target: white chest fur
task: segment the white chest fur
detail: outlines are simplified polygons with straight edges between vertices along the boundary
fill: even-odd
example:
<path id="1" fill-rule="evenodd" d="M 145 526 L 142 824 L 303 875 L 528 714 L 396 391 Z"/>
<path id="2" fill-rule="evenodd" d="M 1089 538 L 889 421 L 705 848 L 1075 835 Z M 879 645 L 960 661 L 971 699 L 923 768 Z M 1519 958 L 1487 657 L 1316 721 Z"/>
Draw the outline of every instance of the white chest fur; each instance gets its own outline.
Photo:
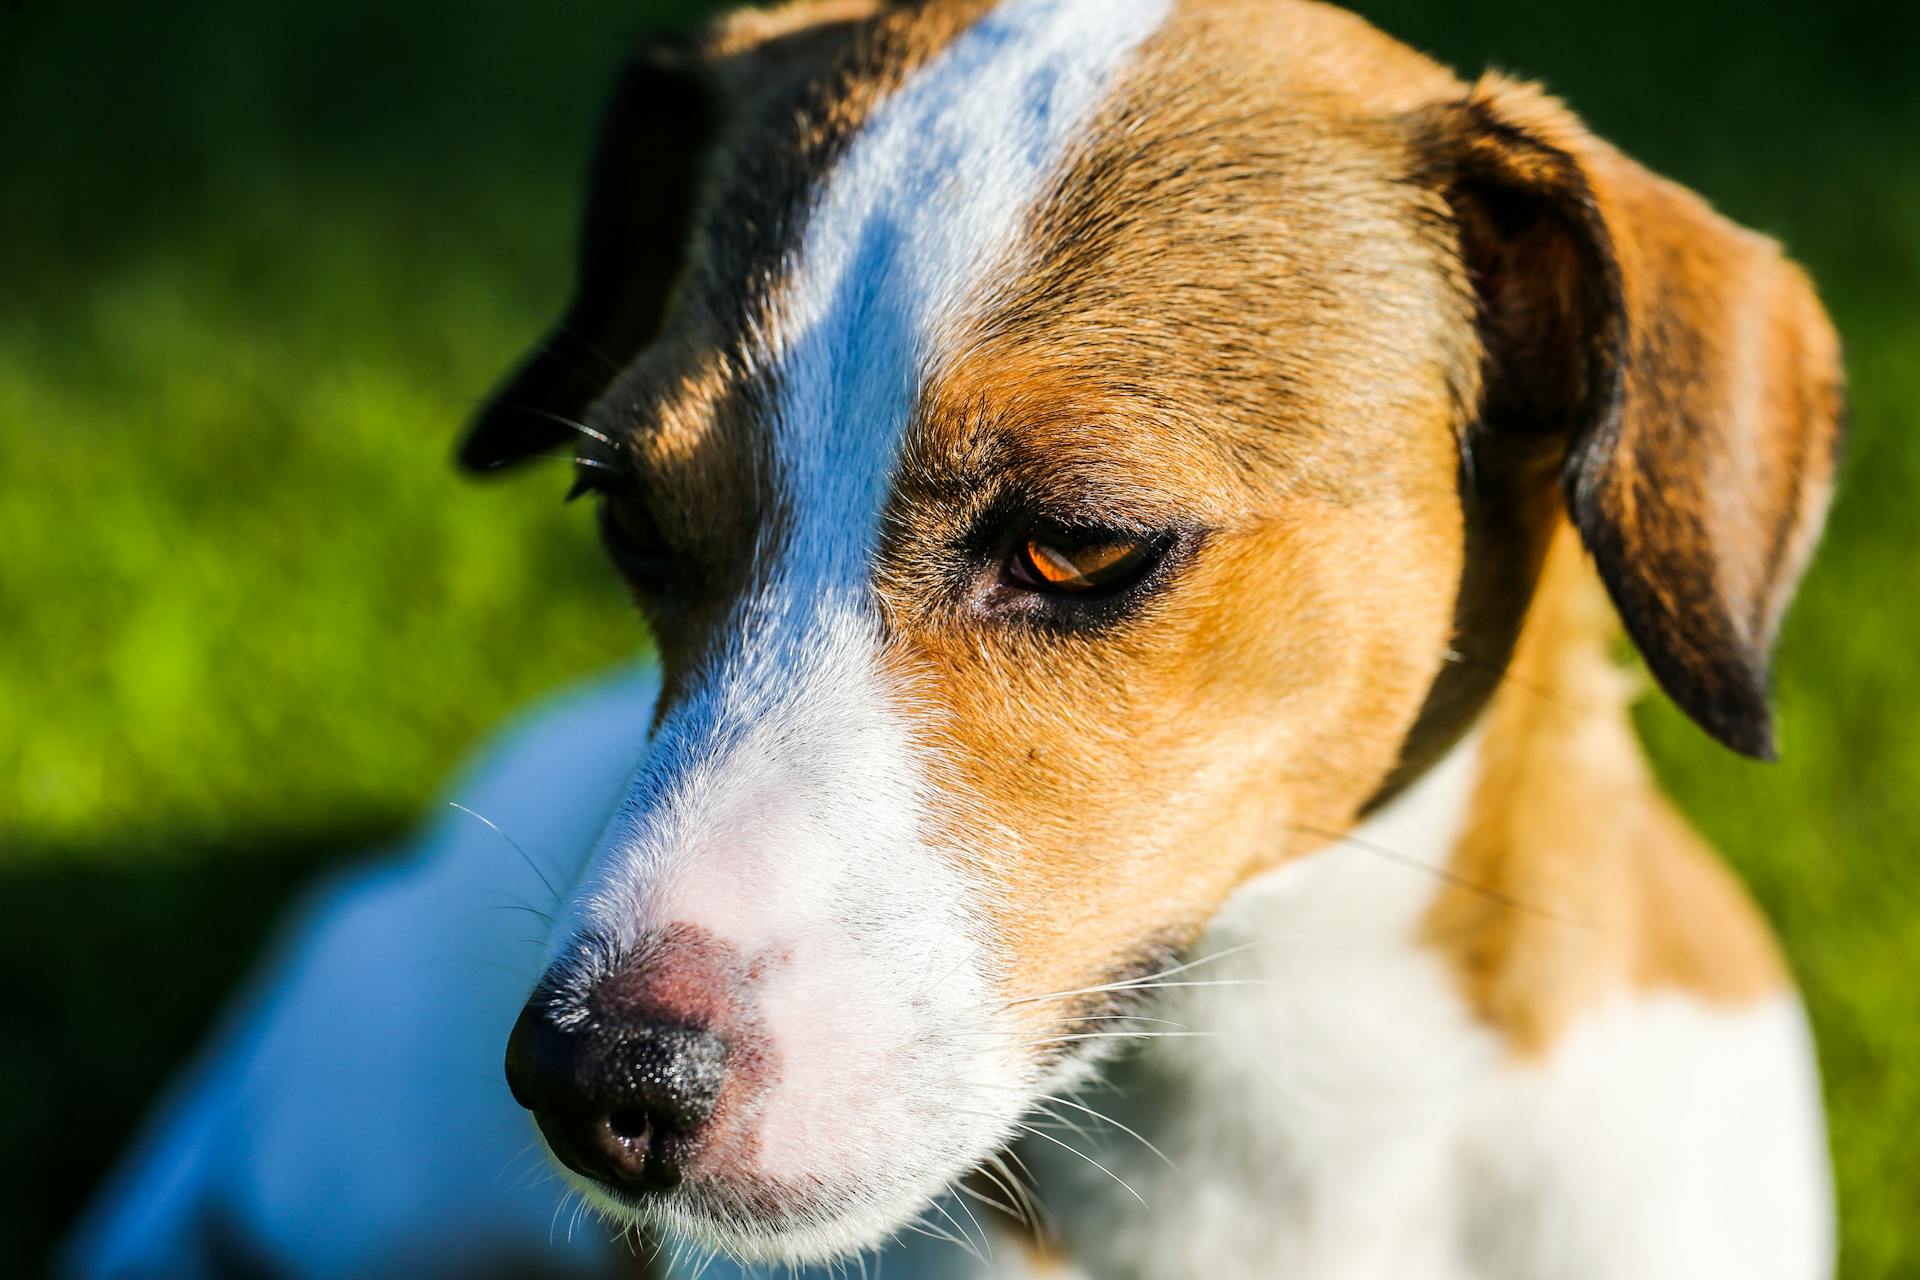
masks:
<path id="1" fill-rule="evenodd" d="M 1184 980 L 1214 984 L 1168 988 L 1154 1013 L 1199 1035 L 1151 1040 L 1084 1101 L 1133 1128 L 1166 1155 L 1096 1122 L 1069 1138 L 1139 1194 L 1142 1203 L 1088 1164 L 1042 1142 L 1030 1152 L 1074 1256 L 1091 1276 L 1407 1280 L 1657 1277 L 1820 1277 L 1830 1271 L 1830 1209 L 1817 1089 L 1804 1021 L 1791 994 L 1742 1008 L 1714 1008 L 1679 993 L 1630 996 L 1591 1014 L 1543 1060 L 1521 1061 L 1469 1013 L 1441 956 L 1418 938 L 1464 816 L 1475 768 L 1472 740 L 1349 838 L 1249 885 L 1223 911 Z"/>

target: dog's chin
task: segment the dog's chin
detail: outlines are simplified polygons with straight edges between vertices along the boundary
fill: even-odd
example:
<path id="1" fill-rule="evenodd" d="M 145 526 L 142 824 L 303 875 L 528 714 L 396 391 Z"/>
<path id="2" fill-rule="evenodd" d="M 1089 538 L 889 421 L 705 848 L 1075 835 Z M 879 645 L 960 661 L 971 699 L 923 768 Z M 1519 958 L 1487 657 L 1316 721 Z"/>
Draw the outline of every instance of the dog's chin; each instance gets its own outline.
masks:
<path id="1" fill-rule="evenodd" d="M 934 1188 L 866 1186 L 855 1193 L 835 1194 L 825 1189 L 769 1184 L 743 1185 L 692 1181 L 640 1201 L 567 1172 L 566 1178 L 594 1214 L 617 1233 L 634 1233 L 673 1246 L 683 1244 L 729 1257 L 742 1264 L 763 1263 L 798 1266 L 838 1262 L 879 1248 L 931 1211 L 938 1193 L 964 1176 L 970 1166 L 956 1165 L 949 1183 Z"/>

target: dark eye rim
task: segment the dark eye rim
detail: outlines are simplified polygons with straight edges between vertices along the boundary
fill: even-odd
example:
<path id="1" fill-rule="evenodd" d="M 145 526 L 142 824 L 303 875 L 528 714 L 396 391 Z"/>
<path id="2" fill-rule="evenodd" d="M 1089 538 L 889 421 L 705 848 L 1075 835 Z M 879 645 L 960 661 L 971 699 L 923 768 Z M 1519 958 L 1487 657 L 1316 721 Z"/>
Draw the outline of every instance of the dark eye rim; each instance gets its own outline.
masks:
<path id="1" fill-rule="evenodd" d="M 616 569 L 637 587 L 661 593 L 674 583 L 675 559 L 654 524 L 639 487 L 621 472 L 597 469 L 582 472 L 566 496 L 568 503 L 590 494 L 595 500 L 595 520 L 600 542 Z M 651 534 L 645 539 L 635 537 L 628 523 L 620 519 L 623 512 L 644 520 Z"/>
<path id="2" fill-rule="evenodd" d="M 647 543 L 635 538 L 621 525 L 616 509 L 617 499 L 603 497 L 596 508 L 596 521 L 602 543 L 609 557 L 620 571 L 631 580 L 654 589 L 665 589 L 673 581 L 674 559 L 662 542 Z"/>

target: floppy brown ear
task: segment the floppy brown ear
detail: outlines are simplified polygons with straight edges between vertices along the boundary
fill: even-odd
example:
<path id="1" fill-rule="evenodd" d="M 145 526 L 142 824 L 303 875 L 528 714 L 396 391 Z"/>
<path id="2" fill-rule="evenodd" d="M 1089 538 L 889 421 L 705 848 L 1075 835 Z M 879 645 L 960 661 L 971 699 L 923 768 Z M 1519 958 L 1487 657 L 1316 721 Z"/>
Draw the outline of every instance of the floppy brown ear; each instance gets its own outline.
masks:
<path id="1" fill-rule="evenodd" d="M 665 39 L 650 42 L 624 67 L 605 117 L 591 170 L 585 214 L 579 240 L 573 297 L 564 315 L 478 412 L 458 452 L 460 464 L 485 472 L 540 454 L 573 437 L 570 427 L 657 332 L 690 237 L 701 166 L 716 129 L 716 106 L 695 48 L 687 42 Z"/>
<path id="2" fill-rule="evenodd" d="M 1824 521 L 1845 411 L 1838 341 L 1809 281 L 1772 241 L 1734 226 L 1689 192 L 1650 173 L 1591 135 L 1563 106 L 1532 87 L 1490 78 L 1436 115 L 1430 142 L 1480 309 L 1485 360 L 1478 448 L 1548 450 L 1558 458 L 1564 501 L 1630 634 L 1656 678 L 1680 707 L 1719 741 L 1752 757 L 1773 758 L 1769 663 L 1778 627 Z"/>

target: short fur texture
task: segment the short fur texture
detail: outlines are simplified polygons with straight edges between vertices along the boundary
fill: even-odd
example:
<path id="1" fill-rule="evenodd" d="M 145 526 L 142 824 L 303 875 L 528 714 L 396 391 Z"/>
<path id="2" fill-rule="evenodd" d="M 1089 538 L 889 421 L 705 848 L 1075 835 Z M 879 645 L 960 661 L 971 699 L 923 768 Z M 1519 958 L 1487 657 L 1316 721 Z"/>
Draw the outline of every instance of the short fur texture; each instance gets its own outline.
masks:
<path id="1" fill-rule="evenodd" d="M 684 1183 L 643 1202 L 575 1176 L 597 1211 L 685 1246 L 797 1267 L 880 1254 L 891 1273 L 1395 1277 L 1821 1276 L 1830 1264 L 1830 1212 L 1812 1056 L 1788 975 L 1756 911 L 1652 787 L 1625 714 L 1633 690 L 1608 653 L 1616 613 L 1662 687 L 1714 737 L 1754 756 L 1774 751 L 1766 679 L 1774 635 L 1824 519 L 1842 413 L 1837 341 L 1806 279 L 1778 250 L 1617 153 L 1536 88 L 1492 77 L 1471 86 L 1345 13 L 1298 0 L 961 0 L 913 5 L 794 4 L 641 53 L 620 85 L 595 164 L 575 305 L 476 423 L 461 457 L 490 470 L 574 436 L 661 656 L 647 747 L 561 898 L 532 1007 L 563 1023 L 620 967 L 697 937 L 739 959 L 721 1007 L 753 1009 L 755 1069 L 734 1071 Z M 1063 603 L 1012 576 L 1010 555 L 1032 538 L 1136 540 L 1155 551 L 1139 579 L 1103 598 Z M 301 1262 L 270 1208 L 235 1215 L 263 1250 Z M 119 1219 L 115 1260 L 184 1233 Z M 969 1251 L 930 1252 L 909 1228 L 966 1238 Z M 547 801 L 608 810 L 603 785 Z M 693 124 L 659 157 L 662 116 Z"/>

